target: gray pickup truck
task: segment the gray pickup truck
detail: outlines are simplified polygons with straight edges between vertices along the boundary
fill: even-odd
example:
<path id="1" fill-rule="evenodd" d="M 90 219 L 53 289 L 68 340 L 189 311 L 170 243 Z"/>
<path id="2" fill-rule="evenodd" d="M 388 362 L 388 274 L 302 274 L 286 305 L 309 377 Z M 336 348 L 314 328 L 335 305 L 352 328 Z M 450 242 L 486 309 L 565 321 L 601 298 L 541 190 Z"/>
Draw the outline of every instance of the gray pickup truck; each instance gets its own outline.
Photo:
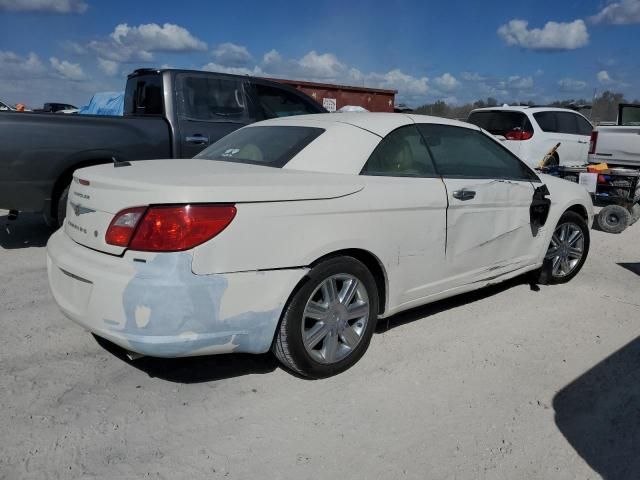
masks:
<path id="1" fill-rule="evenodd" d="M 66 115 L 36 113 L 0 112 L 0 209 L 10 210 L 14 216 L 19 211 L 42 212 L 48 224 L 61 224 L 64 218 L 68 188 L 74 170 L 87 166 L 116 161 L 171 158 L 191 158 L 207 146 L 242 126 L 268 118 L 311 113 L 325 113 L 325 109 L 305 94 L 291 87 L 259 78 L 197 71 L 166 69 L 161 70 L 139 69 L 128 76 L 125 92 L 124 116 Z"/>

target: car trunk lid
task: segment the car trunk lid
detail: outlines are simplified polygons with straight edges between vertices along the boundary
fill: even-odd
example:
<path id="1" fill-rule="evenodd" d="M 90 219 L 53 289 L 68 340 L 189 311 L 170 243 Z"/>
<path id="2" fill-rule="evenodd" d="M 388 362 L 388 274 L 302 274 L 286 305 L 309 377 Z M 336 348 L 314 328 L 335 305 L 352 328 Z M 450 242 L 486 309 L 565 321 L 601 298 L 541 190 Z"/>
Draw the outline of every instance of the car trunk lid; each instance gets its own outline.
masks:
<path id="1" fill-rule="evenodd" d="M 132 162 L 129 166 L 102 165 L 76 170 L 70 189 L 64 230 L 73 240 L 92 249 L 116 255 L 122 254 L 125 249 L 107 244 L 105 240 L 105 234 L 116 213 L 126 208 L 151 205 L 208 203 L 233 203 L 274 202 L 330 199 L 352 194 L 362 189 L 363 185 L 357 176 L 288 170 L 254 165 L 197 159 L 161 160 Z"/>

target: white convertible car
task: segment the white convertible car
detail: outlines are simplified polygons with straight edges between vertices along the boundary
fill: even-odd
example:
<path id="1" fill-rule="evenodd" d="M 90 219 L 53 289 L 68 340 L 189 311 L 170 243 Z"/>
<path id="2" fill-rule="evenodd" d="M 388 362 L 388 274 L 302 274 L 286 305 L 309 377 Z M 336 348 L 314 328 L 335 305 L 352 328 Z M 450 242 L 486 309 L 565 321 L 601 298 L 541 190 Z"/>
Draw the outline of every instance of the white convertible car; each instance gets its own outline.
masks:
<path id="1" fill-rule="evenodd" d="M 369 345 L 377 319 L 532 271 L 546 283 L 564 283 L 576 275 L 588 256 L 592 201 L 583 186 L 535 173 L 483 130 L 470 124 L 419 115 L 348 113 L 288 117 L 253 124 L 228 135 L 191 160 L 144 161 L 84 168 L 74 173 L 65 225 L 50 238 L 47 248 L 49 281 L 54 297 L 64 314 L 97 335 L 141 355 L 172 357 L 237 352 L 265 353 L 271 349 L 283 364 L 300 374 L 318 378 L 340 373 L 358 361 Z"/>

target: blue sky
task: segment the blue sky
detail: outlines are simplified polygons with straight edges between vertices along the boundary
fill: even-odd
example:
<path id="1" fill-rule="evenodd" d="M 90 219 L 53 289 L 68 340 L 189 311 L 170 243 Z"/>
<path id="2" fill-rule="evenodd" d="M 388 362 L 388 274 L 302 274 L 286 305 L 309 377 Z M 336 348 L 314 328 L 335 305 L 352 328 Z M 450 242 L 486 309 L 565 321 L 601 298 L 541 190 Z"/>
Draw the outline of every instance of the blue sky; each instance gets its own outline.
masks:
<path id="1" fill-rule="evenodd" d="M 496 1 L 426 1 L 346 2 L 317 0 L 313 2 L 259 1 L 216 2 L 200 0 L 167 1 L 157 0 L 0 0 L 0 100 L 10 103 L 23 102 L 36 108 L 46 100 L 85 104 L 94 91 L 123 90 L 126 74 L 138 67 L 169 66 L 343 83 L 397 89 L 399 100 L 414 106 L 441 98 L 456 104 L 492 95 L 501 102 L 528 100 L 543 103 L 560 98 L 591 98 L 594 89 L 624 92 L 629 99 L 640 98 L 640 63 L 637 51 L 640 40 L 640 0 Z"/>

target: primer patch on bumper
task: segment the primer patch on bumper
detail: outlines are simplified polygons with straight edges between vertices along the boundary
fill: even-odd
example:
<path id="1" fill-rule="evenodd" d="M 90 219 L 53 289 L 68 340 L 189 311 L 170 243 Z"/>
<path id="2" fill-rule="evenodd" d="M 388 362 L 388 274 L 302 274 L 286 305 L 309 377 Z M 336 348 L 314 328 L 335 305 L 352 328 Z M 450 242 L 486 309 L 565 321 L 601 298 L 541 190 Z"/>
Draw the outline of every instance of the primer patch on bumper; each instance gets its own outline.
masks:
<path id="1" fill-rule="evenodd" d="M 181 252 L 157 255 L 146 263 L 135 262 L 136 273 L 122 293 L 122 300 L 125 317 L 124 325 L 105 318 L 104 325 L 108 331 L 127 341 L 133 351 L 152 356 L 171 357 L 195 354 L 201 350 L 205 353 L 224 353 L 236 351 L 255 353 L 265 352 L 269 349 L 282 308 L 282 304 L 268 311 L 249 311 L 227 318 L 220 318 L 220 307 L 229 283 L 226 275 L 194 275 L 191 268 L 192 256 L 188 253 Z"/>

